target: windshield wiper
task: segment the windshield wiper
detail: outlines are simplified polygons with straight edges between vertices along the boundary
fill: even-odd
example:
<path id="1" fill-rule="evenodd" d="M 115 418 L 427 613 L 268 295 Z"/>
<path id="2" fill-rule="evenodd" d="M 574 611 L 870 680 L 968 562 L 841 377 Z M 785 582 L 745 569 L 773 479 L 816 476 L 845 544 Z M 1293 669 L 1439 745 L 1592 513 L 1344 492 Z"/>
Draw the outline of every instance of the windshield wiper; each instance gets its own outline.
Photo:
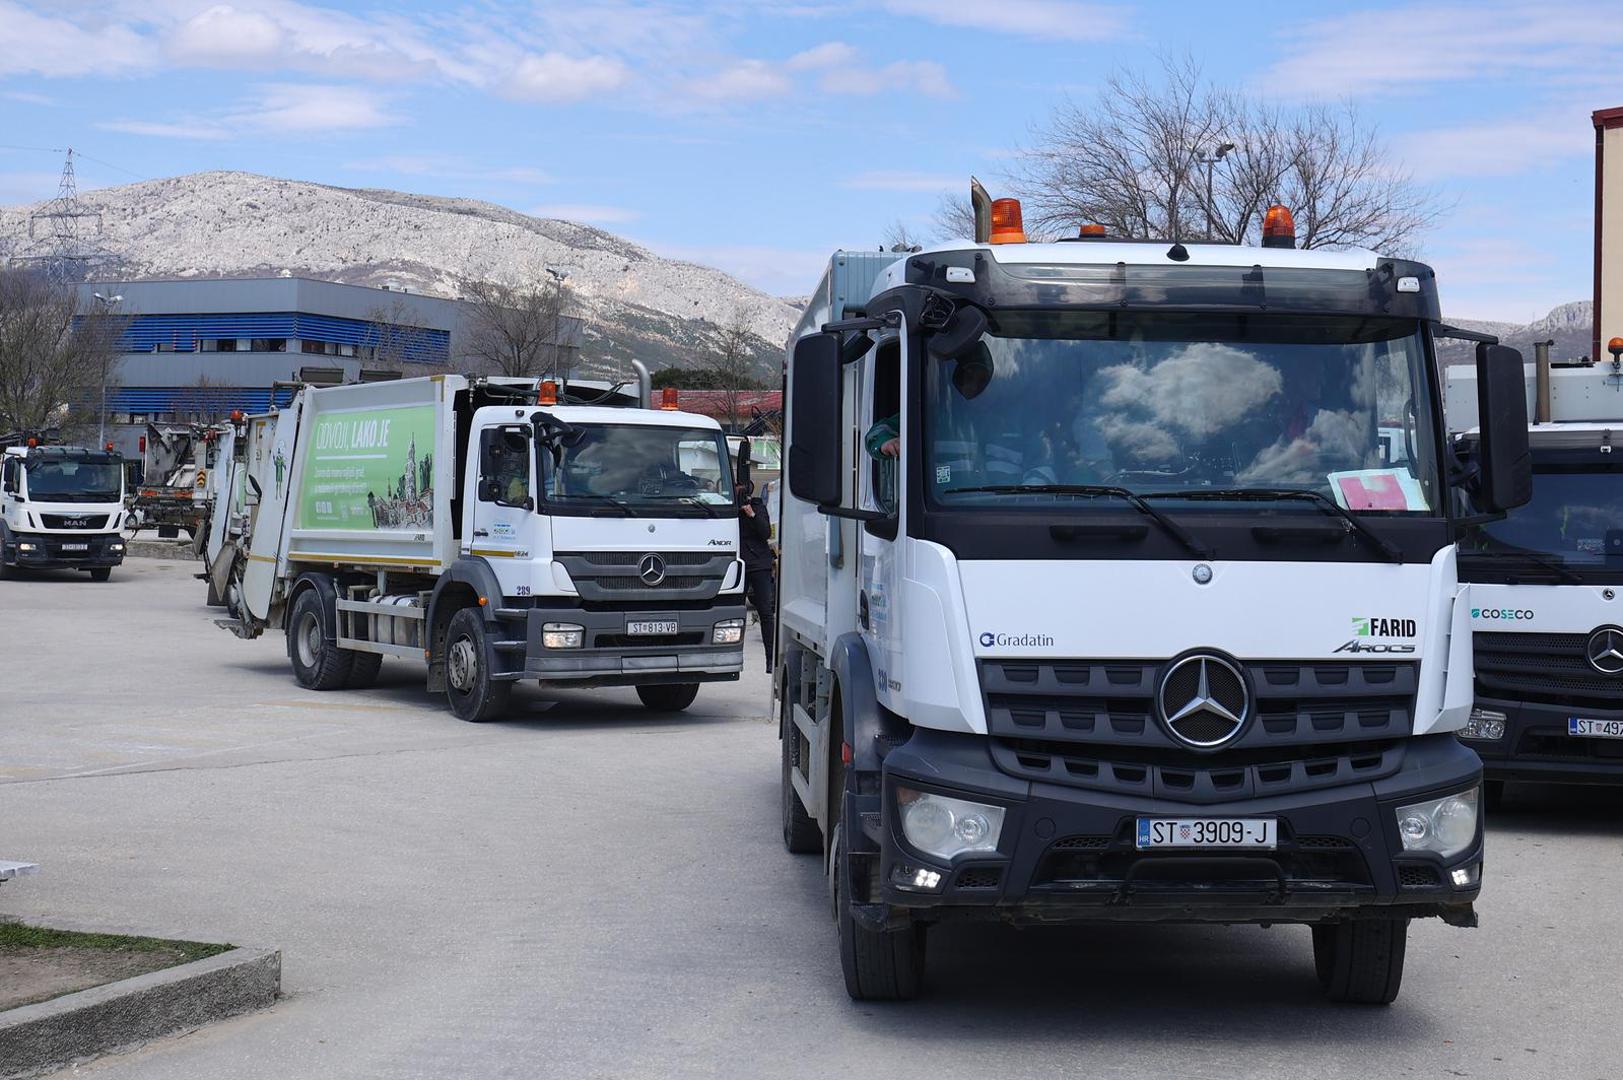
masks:
<path id="1" fill-rule="evenodd" d="M 1355 532 L 1379 550 L 1388 561 L 1402 563 L 1402 553 L 1398 548 L 1355 515 L 1321 492 L 1305 488 L 1205 488 L 1180 491 L 1146 493 L 1148 497 L 1219 501 L 1271 501 L 1294 500 L 1308 501 L 1340 518 L 1351 532 Z"/>
<path id="2" fill-rule="evenodd" d="M 1585 583 L 1585 579 L 1567 566 L 1563 560 L 1543 553 L 1529 550 L 1489 549 L 1461 553 L 1466 557 L 1484 557 L 1497 560 L 1524 560 L 1549 571 L 1561 582 L 1577 585 Z"/>
<path id="3" fill-rule="evenodd" d="M 941 494 L 979 493 L 1076 495 L 1086 497 L 1115 497 L 1121 499 L 1152 520 L 1195 556 L 1202 559 L 1214 558 L 1213 551 L 1177 523 L 1152 507 L 1143 497 L 1129 489 L 1117 486 L 1086 484 L 1039 484 L 1033 485 L 1005 484 L 973 486 L 947 489 Z"/>
<path id="4" fill-rule="evenodd" d="M 696 507 L 704 511 L 706 517 L 713 518 L 718 516 L 715 507 L 694 496 L 680 496 L 674 500 L 685 505 Z"/>
<path id="5" fill-rule="evenodd" d="M 593 499 L 609 503 L 621 511 L 624 516 L 633 517 L 643 516 L 624 500 L 612 495 L 597 493 L 583 492 L 560 496 L 559 500 Z"/>

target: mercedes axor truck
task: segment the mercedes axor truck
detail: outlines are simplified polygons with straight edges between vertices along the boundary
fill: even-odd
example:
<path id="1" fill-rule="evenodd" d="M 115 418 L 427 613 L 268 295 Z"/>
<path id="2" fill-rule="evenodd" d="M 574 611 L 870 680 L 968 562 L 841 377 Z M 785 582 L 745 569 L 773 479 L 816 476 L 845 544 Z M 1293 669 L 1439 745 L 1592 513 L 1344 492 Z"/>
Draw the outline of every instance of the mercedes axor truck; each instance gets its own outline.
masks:
<path id="1" fill-rule="evenodd" d="M 1506 781 L 1623 784 L 1623 558 L 1623 339 L 1611 340 L 1611 361 L 1550 364 L 1547 343 L 1537 347 L 1538 357 L 1525 374 L 1534 482 L 1532 500 L 1499 521 L 1485 523 L 1461 539 L 1460 577 L 1470 583 L 1469 613 L 1475 653 L 1475 703 L 1461 736 L 1483 758 L 1489 804 L 1500 798 Z M 1446 413 L 1466 460 L 1473 456 L 1480 437 L 1475 370 L 1450 367 L 1446 383 Z"/>
<path id="2" fill-rule="evenodd" d="M 211 540 L 211 580 L 233 615 L 220 624 L 247 638 L 281 627 L 296 680 L 309 689 L 326 690 L 370 685 L 385 655 L 426 660 L 428 689 L 445 693 L 454 715 L 473 722 L 499 717 L 519 679 L 559 686 L 633 686 L 650 710 L 681 710 L 693 702 L 701 683 L 739 678 L 745 621 L 737 510 L 730 476 L 705 481 L 680 466 L 700 451 L 726 466 L 725 438 L 715 420 L 670 409 L 560 405 L 552 381 L 435 377 L 300 390 L 285 409 L 245 420 L 242 468 L 244 509 Z"/>
<path id="3" fill-rule="evenodd" d="M 106 581 L 125 556 L 125 544 L 119 531 L 126 517 L 123 457 L 113 451 L 51 444 L 45 436 L 23 432 L 0 438 L 0 579 L 20 569 L 70 569 L 87 571 L 94 581 Z"/>
<path id="4" fill-rule="evenodd" d="M 988 201 L 976 186 L 977 239 L 904 254 L 836 253 L 791 343 L 786 381 L 788 446 L 781 540 L 778 706 L 785 846 L 825 857 L 846 987 L 853 999 L 907 999 L 921 990 L 928 928 L 943 921 L 1295 923 L 1310 926 L 1317 975 L 1332 1000 L 1389 1003 L 1399 991 L 1409 921 L 1427 916 L 1472 926 L 1483 866 L 1479 758 L 1453 736 L 1471 710 L 1471 619 L 1457 574 L 1452 484 L 1468 484 L 1484 515 L 1525 503 L 1529 482 L 1519 354 L 1480 344 L 1483 449 L 1469 475 L 1447 459 L 1434 338 L 1444 332 L 1431 268 L 1365 251 L 1297 250 L 1287 209 L 1269 209 L 1263 247 L 1108 240 L 1093 226 L 1067 242 L 1027 243 L 1015 200 Z"/>

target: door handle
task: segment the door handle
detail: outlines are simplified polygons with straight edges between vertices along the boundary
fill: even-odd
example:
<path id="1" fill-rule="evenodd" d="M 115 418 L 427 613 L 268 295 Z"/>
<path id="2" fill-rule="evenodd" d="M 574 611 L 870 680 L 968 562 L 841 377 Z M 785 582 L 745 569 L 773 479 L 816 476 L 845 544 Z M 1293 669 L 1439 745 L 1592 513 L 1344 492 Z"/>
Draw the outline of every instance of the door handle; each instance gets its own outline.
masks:
<path id="1" fill-rule="evenodd" d="M 488 537 L 488 533 L 487 530 L 481 529 L 475 529 L 472 535 L 476 537 Z"/>
<path id="2" fill-rule="evenodd" d="M 866 630 L 870 629 L 869 606 L 868 594 L 864 591 L 859 594 L 859 621 L 862 629 Z"/>

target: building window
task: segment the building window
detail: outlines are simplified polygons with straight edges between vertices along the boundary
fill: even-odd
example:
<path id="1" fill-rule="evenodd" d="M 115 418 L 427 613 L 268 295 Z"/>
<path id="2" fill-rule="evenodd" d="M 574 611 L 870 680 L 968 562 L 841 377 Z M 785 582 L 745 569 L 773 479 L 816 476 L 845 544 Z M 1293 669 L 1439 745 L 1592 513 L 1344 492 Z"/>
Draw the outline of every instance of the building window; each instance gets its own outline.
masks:
<path id="1" fill-rule="evenodd" d="M 200 346 L 202 352 L 231 352 L 237 350 L 237 339 L 232 338 L 224 339 L 203 339 Z"/>
<path id="2" fill-rule="evenodd" d="M 287 338 L 257 338 L 251 340 L 251 351 L 260 352 L 285 352 L 287 348 Z"/>

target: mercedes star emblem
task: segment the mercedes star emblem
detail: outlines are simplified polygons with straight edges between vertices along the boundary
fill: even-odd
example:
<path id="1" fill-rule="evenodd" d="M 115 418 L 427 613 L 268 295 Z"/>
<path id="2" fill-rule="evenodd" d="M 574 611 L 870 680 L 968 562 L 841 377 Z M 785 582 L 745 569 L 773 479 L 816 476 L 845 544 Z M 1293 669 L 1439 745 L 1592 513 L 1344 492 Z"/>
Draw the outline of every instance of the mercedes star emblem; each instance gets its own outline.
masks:
<path id="1" fill-rule="evenodd" d="M 1236 737 L 1243 727 L 1249 707 L 1249 691 L 1240 670 L 1229 661 L 1213 654 L 1194 654 L 1177 661 L 1166 672 L 1161 682 L 1158 699 L 1161 715 L 1169 731 L 1179 740 L 1193 747 L 1209 748 L 1221 745 Z"/>
<path id="2" fill-rule="evenodd" d="M 1591 667 L 1603 674 L 1613 676 L 1623 674 L 1623 630 L 1615 627 L 1603 627 L 1598 629 L 1589 637 L 1586 648 L 1586 656 Z"/>
<path id="3" fill-rule="evenodd" d="M 642 557 L 638 565 L 638 576 L 643 583 L 650 587 L 659 585 L 664 579 L 666 575 L 666 567 L 665 562 L 661 556 L 655 553 L 649 553 Z"/>

